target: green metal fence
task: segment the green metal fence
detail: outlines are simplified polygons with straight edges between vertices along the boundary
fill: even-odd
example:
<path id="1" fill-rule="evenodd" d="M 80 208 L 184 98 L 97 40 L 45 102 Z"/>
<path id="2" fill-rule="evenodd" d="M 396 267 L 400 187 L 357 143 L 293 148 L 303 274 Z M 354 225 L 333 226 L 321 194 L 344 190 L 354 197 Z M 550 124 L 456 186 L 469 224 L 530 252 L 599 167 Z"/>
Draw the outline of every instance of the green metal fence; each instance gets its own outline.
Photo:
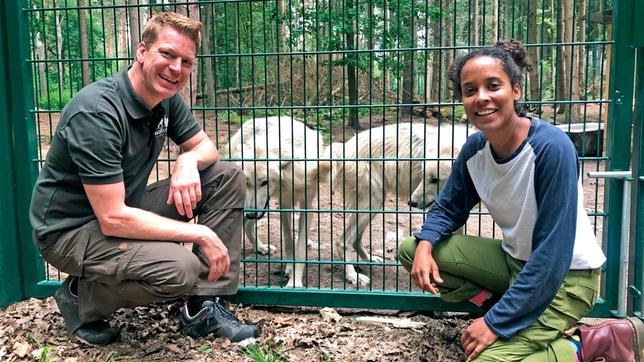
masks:
<path id="1" fill-rule="evenodd" d="M 288 116 L 303 122 L 320 133 L 325 144 L 347 142 L 355 133 L 383 125 L 416 122 L 432 127 L 465 123 L 461 104 L 452 98 L 446 77 L 450 61 L 467 50 L 513 37 L 525 43 L 534 65 L 522 86 L 527 110 L 562 127 L 575 140 L 581 157 L 587 211 L 609 259 L 604 269 L 602 294 L 593 314 L 606 316 L 617 308 L 616 290 L 619 279 L 623 185 L 619 181 L 587 178 L 587 172 L 630 170 L 631 144 L 626 141 L 631 134 L 633 109 L 634 25 L 635 1 L 583 0 L 550 1 L 540 0 L 264 0 L 225 0 L 173 2 L 146 0 L 52 0 L 11 2 L 2 0 L 2 54 L 9 63 L 3 63 L 0 132 L 3 209 L 0 261 L 5 274 L 18 275 L 15 280 L 2 279 L 2 305 L 23 297 L 51 295 L 62 274 L 42 262 L 31 243 L 27 209 L 37 168 L 41 167 L 63 106 L 84 85 L 125 68 L 129 64 L 143 24 L 153 11 L 174 10 L 202 20 L 204 27 L 198 65 L 183 95 L 198 121 L 224 154 L 231 154 L 227 142 L 245 120 L 269 116 Z M 348 179 L 339 187 L 324 181 L 306 184 L 307 193 L 318 193 L 312 207 L 285 206 L 284 195 L 274 196 L 269 204 L 246 209 L 267 212 L 254 231 L 276 251 L 262 256 L 249 241 L 245 241 L 241 282 L 236 301 L 257 304 L 319 305 L 424 310 L 469 310 L 466 304 L 443 304 L 439 299 L 420 292 L 394 258 L 399 238 L 420 227 L 424 212 L 407 206 L 408 198 L 391 191 L 381 207 L 347 208 L 356 193 L 346 192 Z M 312 240 L 303 260 L 284 252 L 279 217 L 285 211 L 312 215 L 307 236 Z M 361 241 L 366 250 L 383 259 L 354 262 L 333 256 L 334 245 L 353 244 L 341 239 L 355 214 L 372 217 Z M 642 284 L 641 269 L 642 208 L 634 207 L 633 220 L 639 220 L 640 229 L 633 227 L 629 311 L 636 311 Z M 465 233 L 501 238 L 484 207 L 474 209 Z M 168 176 L 178 148 L 168 143 L 150 181 Z M 284 286 L 288 278 L 278 272 L 288 265 L 305 265 L 302 289 Z M 246 153 L 230 160 L 261 165 L 273 161 L 298 161 L 297 157 L 269 157 Z M 364 286 L 346 282 L 346 265 L 356 265 L 371 280 Z M 358 159 L 336 154 L 333 161 L 348 164 L 385 162 L 371 153 Z M 321 146 L 307 167 L 315 168 L 330 159 Z M 633 153 L 641 166 L 642 145 L 636 142 Z M 642 194 L 635 190 L 635 206 L 641 204 Z M 641 100 L 640 109 L 636 130 L 641 135 Z M 388 162 L 411 161 L 402 156 Z M 439 158 L 449 162 L 454 156 Z"/>

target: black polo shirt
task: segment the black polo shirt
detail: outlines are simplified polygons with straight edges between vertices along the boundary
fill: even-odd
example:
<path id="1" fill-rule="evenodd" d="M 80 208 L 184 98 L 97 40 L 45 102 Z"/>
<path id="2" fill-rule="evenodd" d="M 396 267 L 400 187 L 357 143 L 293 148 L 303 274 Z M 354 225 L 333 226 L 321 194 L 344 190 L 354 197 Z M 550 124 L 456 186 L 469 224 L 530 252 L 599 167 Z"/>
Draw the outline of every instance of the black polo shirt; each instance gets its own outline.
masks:
<path id="1" fill-rule="evenodd" d="M 63 110 L 43 168 L 38 177 L 33 193 L 30 208 L 30 219 L 37 245 L 42 249 L 52 244 L 61 232 L 78 227 L 96 218 L 82 184 L 109 184 L 123 181 L 125 186 L 125 204 L 131 207 L 139 207 L 143 199 L 149 175 L 160 153 L 167 136 L 177 144 L 183 143 L 202 130 L 179 94 L 163 101 L 151 110 L 135 94 L 125 70 L 115 75 L 93 83 L 82 89 Z"/>

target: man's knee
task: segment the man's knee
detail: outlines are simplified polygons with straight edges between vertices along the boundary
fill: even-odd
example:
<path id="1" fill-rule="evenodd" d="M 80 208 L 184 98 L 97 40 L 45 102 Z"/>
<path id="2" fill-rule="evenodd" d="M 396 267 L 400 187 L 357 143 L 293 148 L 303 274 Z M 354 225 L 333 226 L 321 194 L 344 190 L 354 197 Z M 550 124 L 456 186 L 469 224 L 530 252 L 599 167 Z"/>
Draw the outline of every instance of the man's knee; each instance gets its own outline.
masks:
<path id="1" fill-rule="evenodd" d="M 186 253 L 178 253 L 175 259 L 171 261 L 165 269 L 165 272 L 158 274 L 157 287 L 168 297 L 179 297 L 188 293 L 198 281 L 201 265 L 199 259 L 192 253 L 188 249 Z"/>
<path id="2" fill-rule="evenodd" d="M 201 268 L 201 263 L 195 254 L 188 249 L 178 244 L 171 254 L 166 253 L 165 261 L 162 259 L 149 271 L 151 278 L 146 278 L 153 288 L 167 297 L 178 297 L 186 294 L 197 282 Z"/>
<path id="3" fill-rule="evenodd" d="M 211 191 L 225 189 L 225 197 L 229 198 L 233 198 L 236 200 L 230 200 L 233 204 L 243 206 L 245 201 L 246 187 L 246 177 L 241 167 L 234 163 L 226 161 L 218 161 L 213 165 L 201 172 L 202 184 Z M 213 195 L 216 193 L 220 193 L 220 191 L 216 191 Z"/>

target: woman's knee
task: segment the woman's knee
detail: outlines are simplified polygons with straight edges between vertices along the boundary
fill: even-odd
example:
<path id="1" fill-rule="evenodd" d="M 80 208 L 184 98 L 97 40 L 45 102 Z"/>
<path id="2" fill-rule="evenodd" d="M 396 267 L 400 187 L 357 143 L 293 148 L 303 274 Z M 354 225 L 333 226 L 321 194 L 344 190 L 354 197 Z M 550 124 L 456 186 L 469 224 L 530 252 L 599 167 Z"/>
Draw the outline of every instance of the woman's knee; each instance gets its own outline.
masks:
<path id="1" fill-rule="evenodd" d="M 418 242 L 415 236 L 410 236 L 402 241 L 399 246 L 397 251 L 396 258 L 403 266 L 409 273 L 411 270 L 415 255 L 415 252 Z"/>

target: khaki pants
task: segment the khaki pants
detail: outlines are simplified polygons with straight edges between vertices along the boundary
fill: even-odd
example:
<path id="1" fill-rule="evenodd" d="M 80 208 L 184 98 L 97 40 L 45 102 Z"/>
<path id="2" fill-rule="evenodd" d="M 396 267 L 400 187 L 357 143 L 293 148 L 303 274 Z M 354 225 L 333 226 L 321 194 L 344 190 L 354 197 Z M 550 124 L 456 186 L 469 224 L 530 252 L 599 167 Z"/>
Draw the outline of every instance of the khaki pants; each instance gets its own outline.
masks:
<path id="1" fill-rule="evenodd" d="M 79 277 L 78 292 L 79 316 L 82 323 L 106 318 L 121 307 L 131 307 L 175 299 L 185 295 L 230 295 L 236 293 L 239 277 L 239 270 L 242 236 L 242 211 L 245 199 L 245 177 L 240 168 L 228 162 L 219 161 L 200 173 L 202 184 L 202 198 L 195 211 L 198 223 L 206 225 L 216 232 L 228 249 L 230 260 L 229 272 L 214 282 L 207 281 L 209 267 L 200 256 L 198 248 L 193 247 L 192 251 L 178 242 L 133 240 L 106 236 L 102 233 L 98 221 L 94 220 L 78 228 L 63 233 L 55 243 L 42 251 L 43 258 L 57 269 Z M 172 219 L 188 221 L 185 217 L 178 214 L 174 205 L 167 205 L 169 178 L 149 185 L 141 208 Z"/>
<path id="2" fill-rule="evenodd" d="M 575 325 L 585 314 L 591 310 L 598 295 L 600 270 L 570 270 L 550 305 L 535 322 L 509 339 L 499 339 L 483 351 L 474 361 L 573 361 L 574 353 L 571 344 L 562 337 L 564 331 Z M 451 302 L 465 301 L 486 289 L 494 293 L 502 294 L 507 290 L 523 267 L 524 262 L 514 259 L 502 250 L 500 240 L 471 236 L 455 235 L 437 245 L 432 253 L 445 283 L 438 286 L 443 300 Z M 397 258 L 407 270 L 411 270 L 417 244 L 415 237 L 410 237 L 401 242 L 398 251 Z"/>

